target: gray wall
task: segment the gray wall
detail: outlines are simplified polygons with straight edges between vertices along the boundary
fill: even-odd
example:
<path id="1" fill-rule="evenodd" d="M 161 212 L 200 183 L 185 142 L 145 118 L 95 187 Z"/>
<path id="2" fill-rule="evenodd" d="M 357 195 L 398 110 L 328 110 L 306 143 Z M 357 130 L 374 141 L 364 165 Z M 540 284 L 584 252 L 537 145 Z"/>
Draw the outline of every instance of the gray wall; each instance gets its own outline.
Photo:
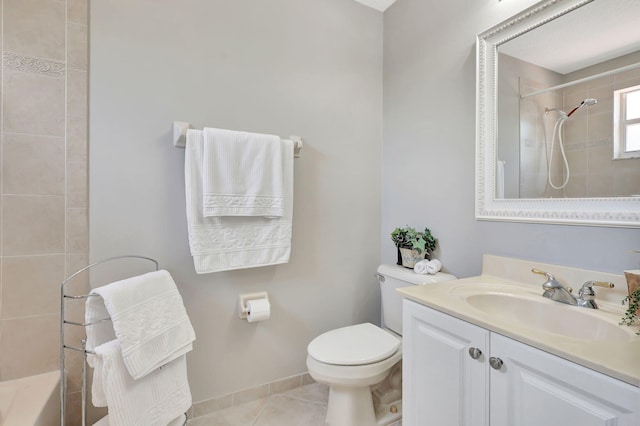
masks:
<path id="1" fill-rule="evenodd" d="M 157 258 L 177 282 L 197 334 L 194 351 L 188 355 L 190 383 L 195 403 L 306 371 L 306 346 L 313 337 L 327 330 L 364 321 L 379 322 L 379 289 L 373 274 L 380 258 L 380 173 L 382 133 L 382 14 L 350 0 L 276 0 L 265 2 L 242 0 L 134 1 L 92 1 L 91 13 L 90 158 L 91 259 L 133 252 Z M 171 126 L 173 120 L 189 121 L 197 128 L 207 126 L 303 137 L 302 158 L 295 160 L 295 189 L 292 257 L 289 264 L 197 276 L 188 250 L 184 199 L 184 150 L 172 147 Z M 250 324 L 237 318 L 237 298 L 240 293 L 268 290 L 273 305 L 270 321 Z"/>
<path id="2" fill-rule="evenodd" d="M 429 226 L 440 241 L 439 256 L 448 270 L 459 276 L 472 276 L 480 273 L 482 253 L 489 253 L 619 273 L 624 269 L 637 268 L 639 258 L 628 250 L 640 247 L 640 230 L 608 228 L 476 221 L 474 217 L 475 83 L 475 36 L 533 3 L 490 0 L 473 1 L 455 0 L 444 2 L 428 2 L 421 0 L 400 0 L 384 13 L 384 119 L 382 233 L 382 261 L 391 261 L 395 255 L 395 249 L 387 234 L 396 226 L 408 223 L 417 227 Z"/>

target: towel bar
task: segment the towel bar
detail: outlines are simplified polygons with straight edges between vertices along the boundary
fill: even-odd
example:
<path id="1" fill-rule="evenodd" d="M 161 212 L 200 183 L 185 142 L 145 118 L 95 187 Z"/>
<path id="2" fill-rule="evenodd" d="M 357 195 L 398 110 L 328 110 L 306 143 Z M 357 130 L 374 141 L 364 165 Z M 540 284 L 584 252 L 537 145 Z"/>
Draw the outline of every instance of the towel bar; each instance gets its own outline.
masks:
<path id="1" fill-rule="evenodd" d="M 187 130 L 191 127 L 190 123 L 181 121 L 173 121 L 173 143 L 174 147 L 183 148 L 186 146 L 186 134 Z M 293 135 L 288 138 L 294 142 L 294 157 L 299 158 L 303 143 L 301 136 L 293 136 Z"/>

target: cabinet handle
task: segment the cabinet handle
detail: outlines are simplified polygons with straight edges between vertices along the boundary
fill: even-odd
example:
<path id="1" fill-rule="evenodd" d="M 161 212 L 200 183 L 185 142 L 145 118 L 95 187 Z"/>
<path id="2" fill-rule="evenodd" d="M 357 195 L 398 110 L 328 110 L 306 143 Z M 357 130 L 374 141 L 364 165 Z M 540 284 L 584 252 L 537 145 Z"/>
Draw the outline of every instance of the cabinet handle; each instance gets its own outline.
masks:
<path id="1" fill-rule="evenodd" d="M 489 359 L 489 363 L 491 367 L 497 370 L 500 370 L 503 365 L 503 361 L 500 358 L 496 357 L 490 357 Z"/>
<path id="2" fill-rule="evenodd" d="M 482 351 L 479 349 L 474 347 L 470 347 L 469 350 L 469 354 L 473 359 L 477 359 L 482 355 Z"/>

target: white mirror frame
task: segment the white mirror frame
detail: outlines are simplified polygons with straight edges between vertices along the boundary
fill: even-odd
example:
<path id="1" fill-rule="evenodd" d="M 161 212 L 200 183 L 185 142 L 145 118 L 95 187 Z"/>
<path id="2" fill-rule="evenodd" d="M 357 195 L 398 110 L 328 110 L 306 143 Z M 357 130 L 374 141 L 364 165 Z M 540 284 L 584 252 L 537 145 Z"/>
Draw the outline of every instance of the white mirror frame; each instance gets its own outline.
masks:
<path id="1" fill-rule="evenodd" d="M 570 224 L 595 226 L 640 227 L 640 197 L 603 198 L 529 199 L 495 199 L 497 136 L 497 50 L 500 45 L 518 36 L 589 3 L 596 0 L 543 0 L 506 21 L 482 33 L 477 36 L 476 57 L 477 68 L 476 83 L 476 219 L 483 220 Z"/>

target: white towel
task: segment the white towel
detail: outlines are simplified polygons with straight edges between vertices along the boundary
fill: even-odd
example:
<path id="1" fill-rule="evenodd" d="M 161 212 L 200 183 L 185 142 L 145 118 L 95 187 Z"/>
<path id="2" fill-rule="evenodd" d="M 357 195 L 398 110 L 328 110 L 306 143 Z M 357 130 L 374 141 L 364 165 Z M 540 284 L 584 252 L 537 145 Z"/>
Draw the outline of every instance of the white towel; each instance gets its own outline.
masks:
<path id="1" fill-rule="evenodd" d="M 86 300 L 85 318 L 88 323 L 110 316 L 113 329 L 122 349 L 124 362 L 132 378 L 137 379 L 191 350 L 195 337 L 195 333 L 187 315 L 182 299 L 170 274 L 165 269 L 119 281 L 95 289 L 90 292 L 102 297 L 91 296 Z M 87 348 L 92 349 L 105 342 L 110 334 L 104 329 L 111 324 L 106 323 L 87 327 Z"/>
<path id="2" fill-rule="evenodd" d="M 424 275 L 428 273 L 427 266 L 429 262 L 429 260 L 425 259 L 417 262 L 414 266 L 414 272 L 417 274 Z"/>
<path id="3" fill-rule="evenodd" d="M 256 216 L 281 217 L 284 213 L 284 193 L 282 144 L 278 136 L 209 128 L 204 128 L 203 133 L 203 211 L 204 217 L 217 216 Z"/>
<path id="4" fill-rule="evenodd" d="M 130 376 L 124 363 L 120 346 L 118 340 L 113 340 L 95 348 L 95 375 L 100 376 L 104 397 L 109 409 L 108 424 L 112 426 L 128 426 L 132 425 L 145 426 L 153 426 L 168 425 L 188 410 L 191 405 L 192 400 L 187 378 L 186 357 L 183 355 L 142 378 L 135 380 Z M 97 401 L 99 405 L 104 401 Z M 95 396 L 93 401 L 96 406 Z"/>
<path id="5" fill-rule="evenodd" d="M 442 262 L 437 259 L 432 259 L 427 263 L 426 268 L 427 273 L 434 275 L 440 271 L 442 267 Z"/>
<path id="6" fill-rule="evenodd" d="M 253 217 L 204 217 L 202 212 L 203 182 L 203 131 L 191 129 L 186 132 L 185 178 L 186 208 L 190 248 L 196 272 L 200 274 L 205 273 L 287 263 L 290 257 L 293 207 L 293 141 L 282 140 L 282 153 L 284 185 L 284 212 L 281 218 Z"/>

